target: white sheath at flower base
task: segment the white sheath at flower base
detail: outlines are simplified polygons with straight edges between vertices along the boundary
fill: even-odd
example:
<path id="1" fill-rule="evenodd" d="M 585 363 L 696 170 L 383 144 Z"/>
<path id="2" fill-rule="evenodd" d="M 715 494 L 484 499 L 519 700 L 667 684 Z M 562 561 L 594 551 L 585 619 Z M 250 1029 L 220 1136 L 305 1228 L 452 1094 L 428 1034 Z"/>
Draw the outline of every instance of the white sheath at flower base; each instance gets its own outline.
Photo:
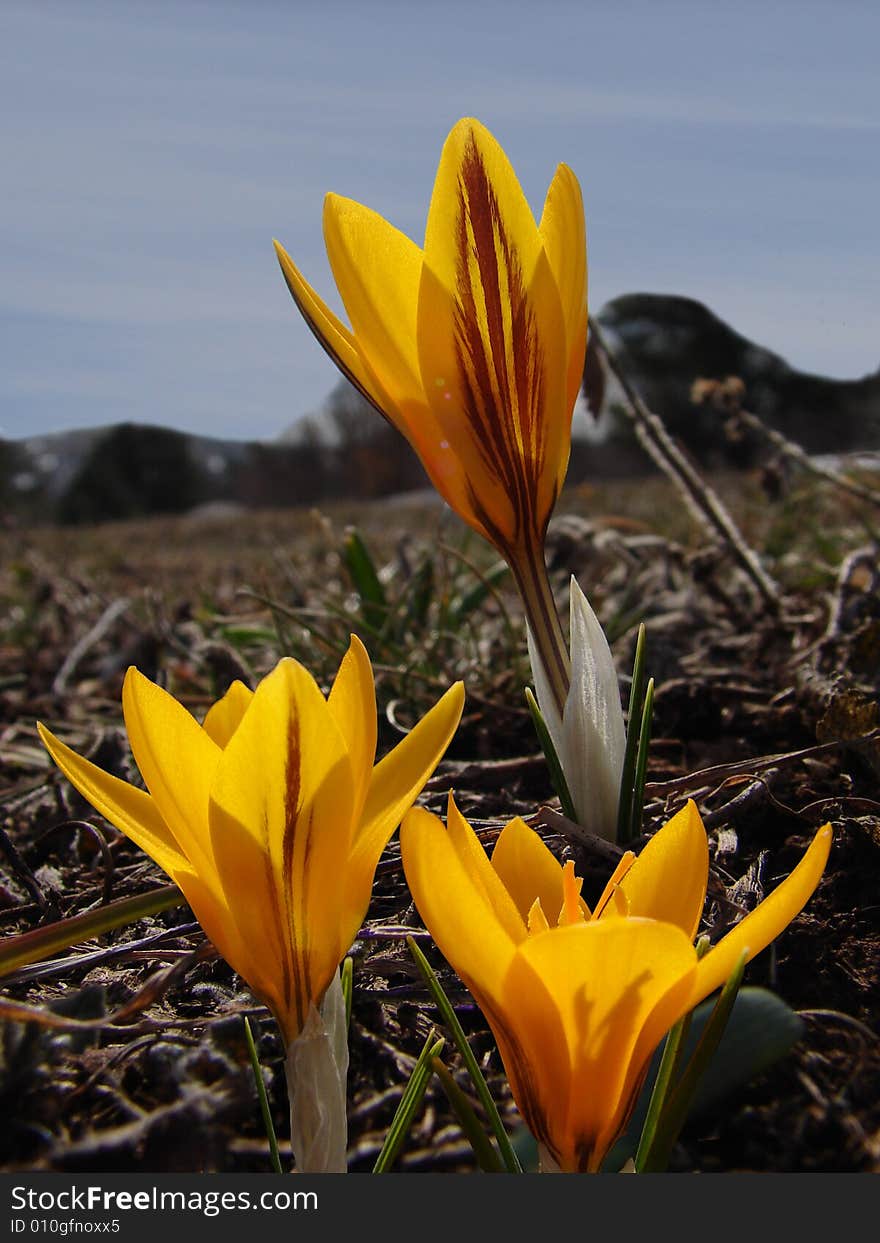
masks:
<path id="1" fill-rule="evenodd" d="M 347 1128 L 346 1085 L 349 1059 L 345 1005 L 339 972 L 332 979 L 319 1008 L 312 1003 L 303 1029 L 287 1048 L 286 1066 L 291 1123 L 291 1143 L 296 1170 L 303 1173 L 346 1173 Z"/>
<path id="2" fill-rule="evenodd" d="M 559 759 L 580 825 L 592 833 L 611 841 L 615 840 L 621 778 L 626 744 L 626 735 L 617 676 L 608 642 L 599 621 L 573 576 L 570 585 L 570 635 L 571 681 L 561 721 L 547 674 L 530 630 L 528 634 L 528 645 L 537 699 Z"/>

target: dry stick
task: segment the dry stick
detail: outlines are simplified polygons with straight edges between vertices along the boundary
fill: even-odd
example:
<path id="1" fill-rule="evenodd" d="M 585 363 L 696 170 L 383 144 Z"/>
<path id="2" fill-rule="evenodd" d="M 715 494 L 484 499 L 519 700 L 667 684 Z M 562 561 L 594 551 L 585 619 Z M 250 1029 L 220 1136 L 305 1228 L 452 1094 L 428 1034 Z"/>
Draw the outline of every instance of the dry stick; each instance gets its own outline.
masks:
<path id="1" fill-rule="evenodd" d="M 665 798 L 698 785 L 704 785 L 733 776 L 755 773 L 780 764 L 789 763 L 827 753 L 837 748 L 865 744 L 880 739 L 880 727 L 854 739 L 830 741 L 794 751 L 767 755 L 708 767 L 680 777 L 661 782 L 646 782 L 645 789 L 653 798 Z"/>
<path id="2" fill-rule="evenodd" d="M 871 576 L 871 590 L 875 590 L 877 575 L 877 559 L 876 548 L 871 545 L 853 550 L 842 562 L 838 574 L 833 607 L 822 642 L 832 641 L 839 636 L 843 629 L 847 592 L 858 569 L 866 568 Z"/>
<path id="3" fill-rule="evenodd" d="M 840 489 L 858 498 L 880 506 L 880 492 L 868 487 L 833 469 L 813 461 L 799 444 L 789 440 L 776 430 L 769 427 L 754 413 L 741 408 L 735 411 L 735 417 L 770 441 L 784 456 L 794 460 L 803 470 L 831 483 Z"/>
<path id="4" fill-rule="evenodd" d="M 120 616 L 128 609 L 130 602 L 127 598 L 117 598 L 109 604 L 93 627 L 71 648 L 52 684 L 52 692 L 56 695 L 62 694 L 65 690 L 69 679 L 84 656 L 104 635 L 116 620 Z"/>
<path id="5" fill-rule="evenodd" d="M 766 604 L 775 612 L 780 608 L 779 587 L 762 567 L 756 555 L 746 542 L 718 496 L 700 475 L 669 434 L 659 416 L 649 410 L 627 377 L 615 355 L 606 343 L 602 332 L 594 319 L 589 330 L 628 400 L 627 414 L 634 426 L 638 440 L 655 462 L 679 489 L 691 510 L 710 532 L 720 536 L 755 585 Z"/>

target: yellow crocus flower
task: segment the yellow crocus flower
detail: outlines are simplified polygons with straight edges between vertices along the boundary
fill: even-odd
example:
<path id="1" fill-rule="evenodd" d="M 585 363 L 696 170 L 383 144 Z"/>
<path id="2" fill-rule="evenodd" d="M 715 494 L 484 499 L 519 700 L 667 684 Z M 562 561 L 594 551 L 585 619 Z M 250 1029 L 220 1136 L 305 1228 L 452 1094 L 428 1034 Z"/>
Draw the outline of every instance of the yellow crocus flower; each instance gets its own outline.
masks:
<path id="1" fill-rule="evenodd" d="M 310 328 L 344 375 L 409 440 L 438 491 L 458 514 L 497 548 L 513 569 L 537 643 L 544 649 L 560 711 L 567 691 L 567 652 L 546 578 L 542 548 L 547 525 L 567 470 L 572 415 L 583 372 L 587 325 L 587 278 L 584 216 L 580 188 L 571 168 L 559 164 L 549 187 L 540 223 L 536 222 L 507 157 L 492 135 L 477 121 L 467 117 L 456 124 L 444 144 L 429 210 L 423 250 L 372 210 L 331 193 L 325 197 L 324 236 L 332 271 L 352 327 L 343 324 L 308 284 L 281 245 L 274 243 L 288 288 Z"/>
<path id="2" fill-rule="evenodd" d="M 374 767 L 377 732 L 375 692 L 369 656 L 354 635 L 326 699 L 311 674 L 297 661 L 284 657 L 252 692 L 238 681 L 209 710 L 201 726 L 172 696 L 131 667 L 123 685 L 123 712 L 132 753 L 147 787 L 146 792 L 109 774 L 74 752 L 41 724 L 37 726 L 45 746 L 66 777 L 105 818 L 149 854 L 178 885 L 215 947 L 273 1012 L 288 1042 L 302 1030 L 311 1002 L 319 1001 L 367 913 L 375 869 L 382 850 L 438 763 L 460 720 L 465 693 L 457 682 L 398 745 Z"/>
<path id="3" fill-rule="evenodd" d="M 354 635 L 326 699 L 311 674 L 296 660 L 283 658 L 252 692 L 238 681 L 209 710 L 202 725 L 173 697 L 131 667 L 123 685 L 123 712 L 132 753 L 146 785 L 145 791 L 107 773 L 71 750 L 40 723 L 40 736 L 59 769 L 100 814 L 149 854 L 178 886 L 213 944 L 274 1014 L 286 1043 L 294 1145 L 300 1169 L 344 1171 L 346 1039 L 340 1020 L 339 966 L 367 913 L 376 866 L 385 845 L 438 763 L 459 723 L 464 701 L 463 684 L 456 682 L 401 742 L 374 767 L 378 721 L 370 657 Z"/>
<path id="4" fill-rule="evenodd" d="M 475 997 L 495 1035 L 517 1106 L 549 1163 L 566 1172 L 595 1172 L 628 1122 L 654 1049 L 672 1025 L 727 980 L 744 950 L 750 959 L 768 945 L 802 909 L 820 880 L 831 845 L 831 825 L 822 826 L 792 874 L 699 960 L 693 943 L 705 899 L 708 873 L 707 836 L 695 804 L 691 801 L 653 837 L 638 858 L 626 853 L 592 913 L 583 901 L 571 862 L 562 867 L 537 834 L 517 818 L 501 832 L 490 860 L 450 797 L 447 827 L 422 808 L 407 814 L 401 830 L 404 869 L 417 907 L 437 945 Z"/>

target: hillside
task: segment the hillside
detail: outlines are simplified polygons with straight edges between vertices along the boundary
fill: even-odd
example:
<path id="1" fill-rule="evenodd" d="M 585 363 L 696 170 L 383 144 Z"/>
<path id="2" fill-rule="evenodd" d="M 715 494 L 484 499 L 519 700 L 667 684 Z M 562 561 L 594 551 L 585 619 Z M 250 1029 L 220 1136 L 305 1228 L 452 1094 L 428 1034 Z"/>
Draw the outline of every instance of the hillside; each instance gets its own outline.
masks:
<path id="1" fill-rule="evenodd" d="M 24 522 L 49 521 L 70 524 L 179 512 L 218 502 L 258 508 L 307 504 L 339 498 L 366 499 L 424 487 L 423 470 L 403 440 L 341 379 L 319 415 L 300 419 L 274 442 L 229 441 L 185 434 L 166 427 L 120 424 L 0 443 L 0 504 L 8 517 Z M 744 384 L 744 404 L 767 424 L 815 454 L 880 448 L 880 372 L 847 382 L 799 372 L 776 355 L 738 333 L 699 302 L 676 296 L 641 293 L 625 295 L 607 303 L 596 316 L 607 340 L 645 400 L 700 463 L 711 468 L 746 467 L 760 460 L 765 448 L 752 433 L 732 435 L 715 409 L 693 403 L 690 392 L 695 379 L 738 376 Z M 619 412 L 620 387 L 595 373 L 596 356 L 588 356 L 588 387 L 597 408 L 586 420 L 580 412 L 575 416 L 569 482 L 650 472 L 653 468 Z"/>

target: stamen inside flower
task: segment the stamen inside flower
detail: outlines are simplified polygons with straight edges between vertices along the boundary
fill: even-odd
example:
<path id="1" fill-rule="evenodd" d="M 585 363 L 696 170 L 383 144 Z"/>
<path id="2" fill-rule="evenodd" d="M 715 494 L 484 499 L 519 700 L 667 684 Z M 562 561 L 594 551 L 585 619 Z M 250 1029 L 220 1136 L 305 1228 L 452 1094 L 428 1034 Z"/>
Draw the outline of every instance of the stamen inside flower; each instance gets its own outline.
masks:
<path id="1" fill-rule="evenodd" d="M 636 855 L 631 851 L 627 851 L 623 855 L 608 882 L 598 902 L 592 916 L 594 920 L 599 918 L 606 907 L 612 900 L 617 914 L 627 914 L 629 906 L 625 896 L 619 891 L 618 887 L 635 861 Z"/>
<path id="2" fill-rule="evenodd" d="M 563 901 L 557 923 L 559 927 L 586 922 L 585 912 L 580 897 L 583 881 L 581 877 L 576 876 L 573 861 L 569 860 L 564 865 L 562 874 L 563 888 Z"/>

